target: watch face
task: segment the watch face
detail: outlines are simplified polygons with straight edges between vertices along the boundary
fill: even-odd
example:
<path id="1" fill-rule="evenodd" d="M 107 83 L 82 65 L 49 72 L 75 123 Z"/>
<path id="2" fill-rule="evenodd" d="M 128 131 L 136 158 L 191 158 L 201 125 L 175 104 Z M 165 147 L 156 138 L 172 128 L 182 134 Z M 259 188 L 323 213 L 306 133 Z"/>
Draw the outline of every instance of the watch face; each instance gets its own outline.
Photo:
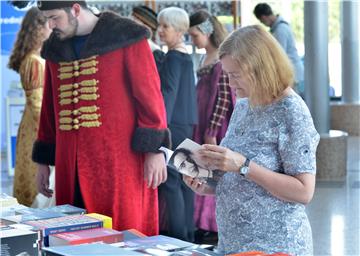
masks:
<path id="1" fill-rule="evenodd" d="M 250 168 L 246 166 L 242 166 L 244 167 L 241 167 L 240 172 L 240 174 L 244 176 L 248 173 L 249 169 Z"/>

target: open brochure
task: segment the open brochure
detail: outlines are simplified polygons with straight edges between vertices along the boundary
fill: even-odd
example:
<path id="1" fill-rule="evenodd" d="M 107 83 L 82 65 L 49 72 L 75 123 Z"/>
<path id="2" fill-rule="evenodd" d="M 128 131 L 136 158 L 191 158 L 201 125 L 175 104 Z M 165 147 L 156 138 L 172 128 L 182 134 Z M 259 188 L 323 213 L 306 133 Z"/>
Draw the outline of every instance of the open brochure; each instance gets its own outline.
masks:
<path id="1" fill-rule="evenodd" d="M 164 147 L 159 148 L 163 152 L 164 152 L 167 164 L 170 167 L 185 175 L 195 178 L 198 178 L 205 181 L 216 180 L 223 175 L 222 171 L 215 170 L 211 170 L 205 167 L 206 166 L 202 163 L 197 155 L 197 151 L 202 147 L 195 142 L 189 139 L 185 139 L 174 151 Z"/>

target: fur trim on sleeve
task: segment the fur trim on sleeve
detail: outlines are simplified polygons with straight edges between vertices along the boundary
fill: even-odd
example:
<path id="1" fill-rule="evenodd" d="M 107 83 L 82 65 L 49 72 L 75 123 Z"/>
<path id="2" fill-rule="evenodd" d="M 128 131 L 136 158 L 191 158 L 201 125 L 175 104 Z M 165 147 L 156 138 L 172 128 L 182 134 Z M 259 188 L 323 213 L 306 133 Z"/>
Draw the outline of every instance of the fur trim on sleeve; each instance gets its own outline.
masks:
<path id="1" fill-rule="evenodd" d="M 162 146 L 169 148 L 171 148 L 171 144 L 170 133 L 169 129 L 158 130 L 149 128 L 137 128 L 133 137 L 132 142 L 132 148 L 136 151 L 145 153 L 148 152 L 152 152 L 157 153 L 162 151 L 157 150 Z"/>
<path id="2" fill-rule="evenodd" d="M 38 140 L 34 143 L 33 147 L 32 156 L 32 160 L 37 163 L 41 164 L 50 165 L 55 165 L 55 146 L 56 145 L 47 143 Z"/>

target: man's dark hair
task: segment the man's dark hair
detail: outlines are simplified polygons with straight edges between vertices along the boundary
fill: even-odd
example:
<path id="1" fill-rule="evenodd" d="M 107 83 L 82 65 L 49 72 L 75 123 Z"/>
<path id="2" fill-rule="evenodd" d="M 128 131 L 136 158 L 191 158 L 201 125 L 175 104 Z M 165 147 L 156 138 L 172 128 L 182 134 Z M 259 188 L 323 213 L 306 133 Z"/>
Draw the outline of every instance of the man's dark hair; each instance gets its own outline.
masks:
<path id="1" fill-rule="evenodd" d="M 270 6 L 266 3 L 260 3 L 256 5 L 253 12 L 257 19 L 260 19 L 261 16 L 268 16 L 273 15 L 273 12 Z"/>

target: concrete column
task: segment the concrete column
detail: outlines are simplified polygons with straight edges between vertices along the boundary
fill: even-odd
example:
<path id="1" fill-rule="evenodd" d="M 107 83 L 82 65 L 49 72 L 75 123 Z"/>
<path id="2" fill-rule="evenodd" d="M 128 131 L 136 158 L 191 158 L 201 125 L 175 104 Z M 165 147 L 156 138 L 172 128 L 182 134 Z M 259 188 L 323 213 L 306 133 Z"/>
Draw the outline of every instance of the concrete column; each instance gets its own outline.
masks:
<path id="1" fill-rule="evenodd" d="M 341 21 L 341 32 L 342 54 L 342 102 L 333 102 L 331 105 L 331 129 L 334 129 L 346 131 L 351 136 L 360 136 L 360 105 L 359 62 L 359 23 L 358 16 L 360 4 L 359 1 L 352 0 L 350 1 L 341 1 L 341 12 L 342 16 Z"/>
<path id="2" fill-rule="evenodd" d="M 304 1 L 304 33 L 305 53 L 304 64 L 305 70 L 304 74 L 305 86 L 305 99 L 313 117 L 314 123 L 316 128 L 319 133 L 328 133 L 330 128 L 329 103 L 328 91 L 329 91 L 328 58 L 328 1 L 316 0 L 314 1 Z"/>
<path id="3" fill-rule="evenodd" d="M 341 1 L 341 12 L 342 16 L 341 25 L 342 65 L 342 98 L 343 102 L 348 103 L 358 103 L 360 100 L 359 68 L 359 28 L 358 19 L 359 1 Z"/>

